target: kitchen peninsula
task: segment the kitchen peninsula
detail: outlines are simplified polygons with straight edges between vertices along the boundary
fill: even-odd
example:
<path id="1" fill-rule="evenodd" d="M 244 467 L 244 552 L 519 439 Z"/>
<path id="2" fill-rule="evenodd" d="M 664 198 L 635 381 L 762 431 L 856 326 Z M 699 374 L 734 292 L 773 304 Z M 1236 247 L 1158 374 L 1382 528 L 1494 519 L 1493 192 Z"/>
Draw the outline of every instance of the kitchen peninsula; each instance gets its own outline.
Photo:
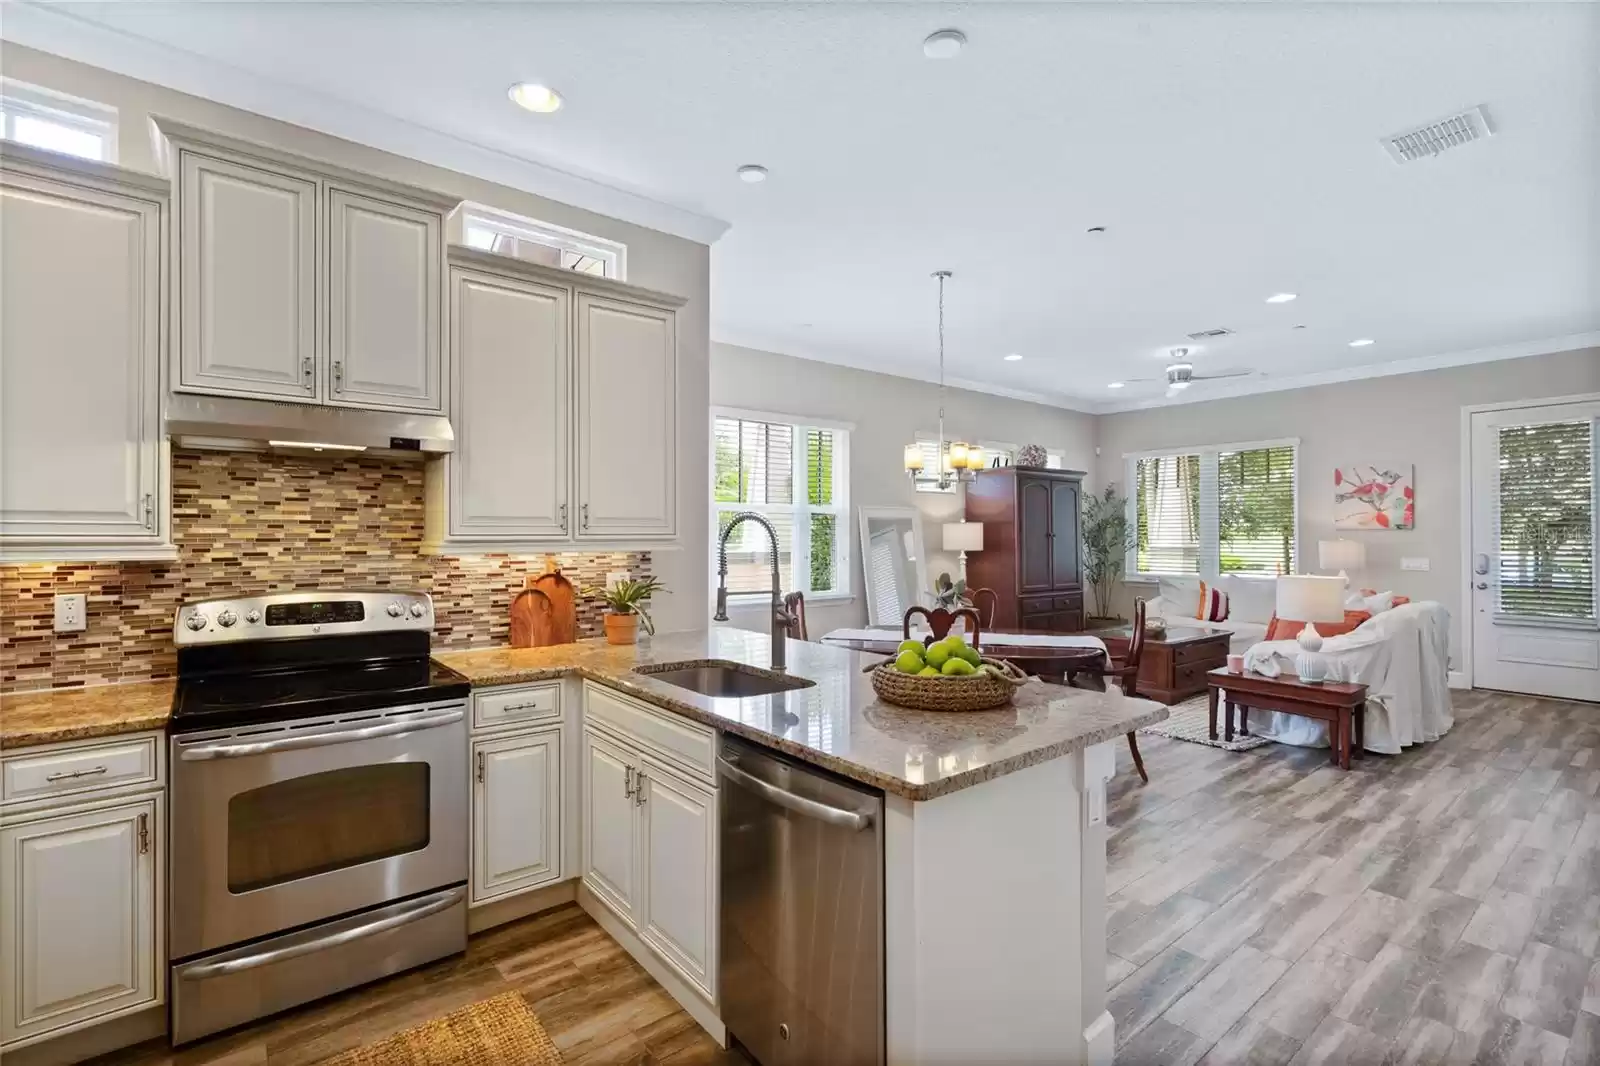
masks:
<path id="1" fill-rule="evenodd" d="M 766 696 L 710 697 L 651 676 L 654 667 L 723 663 L 763 670 L 773 651 L 767 635 L 727 628 L 661 637 L 633 648 L 593 641 L 554 647 L 440 653 L 435 659 L 471 679 L 480 702 L 485 692 L 576 676 L 584 679 L 585 729 L 613 720 L 611 692 L 675 716 L 650 720 L 651 727 L 703 725 L 883 791 L 883 925 L 887 1062 L 900 1063 L 998 1061 L 1111 1063 L 1114 1047 L 1111 1016 L 1105 1011 L 1105 785 L 1115 768 L 1111 740 L 1166 717 L 1167 709 L 1148 701 L 1031 682 L 1008 708 L 965 715 L 904 710 L 879 701 L 862 669 L 873 657 L 795 640 L 787 645 L 788 678 L 811 683 Z M 607 765 L 604 751 L 584 757 L 584 843 L 580 903 L 628 947 L 628 916 L 632 898 L 596 869 L 590 822 L 594 788 Z M 669 980 L 663 982 L 719 1039 L 721 1022 L 711 1004 L 716 953 L 714 892 L 711 916 L 688 927 L 706 939 L 699 949 L 668 937 L 666 957 L 685 956 L 674 969 L 698 975 L 703 1004 Z M 715 781 L 714 735 L 706 734 L 704 753 L 682 736 L 667 741 L 705 768 L 704 781 Z M 713 831 L 706 858 L 715 867 L 717 856 Z"/>

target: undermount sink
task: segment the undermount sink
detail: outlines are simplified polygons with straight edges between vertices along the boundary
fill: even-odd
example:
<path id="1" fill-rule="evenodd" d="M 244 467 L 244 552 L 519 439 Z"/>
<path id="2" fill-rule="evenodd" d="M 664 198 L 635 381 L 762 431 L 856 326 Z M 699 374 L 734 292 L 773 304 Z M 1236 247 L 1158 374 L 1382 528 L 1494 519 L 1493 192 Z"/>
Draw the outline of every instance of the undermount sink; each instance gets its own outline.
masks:
<path id="1" fill-rule="evenodd" d="M 815 682 L 807 679 L 767 673 L 744 665 L 728 661 L 713 661 L 692 664 L 670 663 L 636 667 L 634 672 L 671 685 L 711 697 L 722 698 L 737 698 L 761 696 L 814 686 Z"/>

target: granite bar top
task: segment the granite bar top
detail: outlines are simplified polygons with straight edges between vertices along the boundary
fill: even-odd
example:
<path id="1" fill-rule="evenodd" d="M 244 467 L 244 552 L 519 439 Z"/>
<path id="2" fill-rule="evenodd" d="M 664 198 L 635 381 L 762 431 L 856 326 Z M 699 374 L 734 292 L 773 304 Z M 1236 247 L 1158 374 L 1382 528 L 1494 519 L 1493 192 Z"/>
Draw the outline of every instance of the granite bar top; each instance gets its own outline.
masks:
<path id="1" fill-rule="evenodd" d="M 768 635 L 731 628 L 659 636 L 634 646 L 612 646 L 599 639 L 541 648 L 438 652 L 433 658 L 483 687 L 549 680 L 576 673 L 688 718 L 784 752 L 847 777 L 914 800 L 929 800 L 1106 741 L 1169 717 L 1168 708 L 1151 701 L 1031 681 L 1018 691 L 1012 706 L 991 711 L 964 713 L 920 712 L 879 701 L 863 668 L 883 658 L 810 642 L 787 642 L 788 675 L 815 681 L 813 686 L 766 696 L 738 698 L 709 697 L 633 672 L 639 666 L 724 660 L 764 669 L 770 662 L 771 644 Z"/>
<path id="2" fill-rule="evenodd" d="M 164 729 L 170 716 L 174 690 L 173 680 L 48 690 L 0 695 L 0 748 L 9 749 Z"/>

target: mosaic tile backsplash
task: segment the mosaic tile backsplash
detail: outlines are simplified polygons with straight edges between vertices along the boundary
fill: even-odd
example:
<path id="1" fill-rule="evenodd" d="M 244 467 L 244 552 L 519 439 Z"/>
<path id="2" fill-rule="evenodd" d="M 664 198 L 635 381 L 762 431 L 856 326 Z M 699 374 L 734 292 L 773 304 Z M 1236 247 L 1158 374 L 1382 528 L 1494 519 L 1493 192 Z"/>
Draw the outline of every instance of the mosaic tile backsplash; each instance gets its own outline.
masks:
<path id="1" fill-rule="evenodd" d="M 424 471 L 422 463 L 376 458 L 309 458 L 251 453 L 185 452 L 173 453 L 173 524 L 179 559 L 170 563 L 68 563 L 0 567 L 0 692 L 156 679 L 173 676 L 177 662 L 170 629 L 180 602 L 230 594 L 325 588 L 404 588 L 431 592 L 436 608 L 435 646 L 470 647 L 507 642 L 509 603 L 526 576 L 543 572 L 545 555 L 445 557 L 420 554 L 424 528 Z M 557 553 L 554 557 L 575 586 L 602 584 L 607 571 L 651 572 L 649 553 Z M 53 595 L 72 592 L 87 593 L 88 627 L 84 633 L 53 633 Z M 599 604 L 579 598 L 579 636 L 602 634 Z"/>

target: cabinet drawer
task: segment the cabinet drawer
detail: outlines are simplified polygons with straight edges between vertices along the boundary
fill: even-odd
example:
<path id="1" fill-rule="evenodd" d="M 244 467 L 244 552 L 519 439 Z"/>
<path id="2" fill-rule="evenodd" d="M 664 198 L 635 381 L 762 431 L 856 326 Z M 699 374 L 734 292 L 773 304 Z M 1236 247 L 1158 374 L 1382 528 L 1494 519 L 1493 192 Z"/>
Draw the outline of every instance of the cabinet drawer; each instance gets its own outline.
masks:
<path id="1" fill-rule="evenodd" d="M 648 753 L 662 758 L 670 765 L 696 773 L 708 780 L 714 780 L 715 731 L 669 712 L 660 710 L 594 683 L 585 682 L 585 717 L 620 733 Z"/>
<path id="2" fill-rule="evenodd" d="M 1192 693 L 1205 692 L 1207 685 L 1206 675 L 1214 665 L 1201 663 L 1184 666 L 1176 666 L 1173 671 L 1172 690 L 1177 693 Z"/>
<path id="3" fill-rule="evenodd" d="M 1024 598 L 1020 600 L 1020 612 L 1024 615 L 1033 615 L 1048 614 L 1055 610 L 1053 597 L 1040 597 Z"/>
<path id="4" fill-rule="evenodd" d="M 157 782 L 159 778 L 157 737 L 147 736 L 8 755 L 3 759 L 3 770 L 0 774 L 0 802 L 9 803 Z"/>
<path id="5" fill-rule="evenodd" d="M 561 713 L 560 700 L 560 681 L 531 686 L 489 690 L 474 695 L 473 728 L 494 728 L 500 726 L 559 718 Z"/>
<path id="6" fill-rule="evenodd" d="M 1180 646 L 1174 649 L 1173 658 L 1174 665 L 1181 668 L 1190 665 L 1200 665 L 1208 668 L 1225 665 L 1228 652 L 1228 642 L 1218 640 Z"/>
<path id="7" fill-rule="evenodd" d="M 1054 608 L 1059 611 L 1076 611 L 1082 608 L 1082 593 L 1076 593 L 1054 597 Z"/>

